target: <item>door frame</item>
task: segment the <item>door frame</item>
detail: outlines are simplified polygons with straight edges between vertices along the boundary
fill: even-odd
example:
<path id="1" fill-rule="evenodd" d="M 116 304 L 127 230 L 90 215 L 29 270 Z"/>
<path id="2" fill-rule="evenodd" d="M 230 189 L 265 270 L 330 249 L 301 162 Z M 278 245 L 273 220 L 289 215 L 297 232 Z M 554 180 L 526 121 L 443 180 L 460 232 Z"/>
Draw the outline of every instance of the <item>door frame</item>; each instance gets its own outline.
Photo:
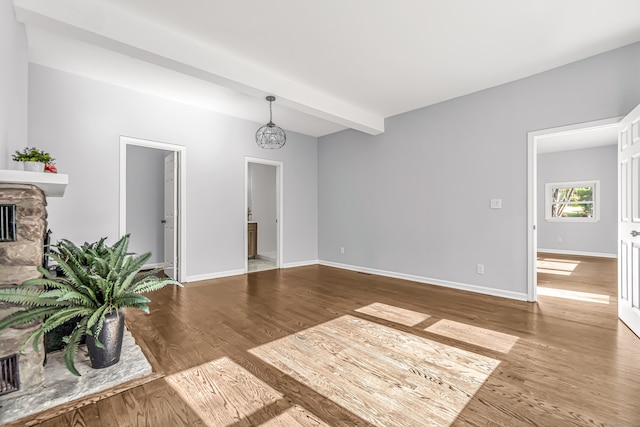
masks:
<path id="1" fill-rule="evenodd" d="M 527 184 L 528 188 L 527 199 L 528 200 L 527 219 L 527 301 L 532 302 L 537 301 L 537 208 L 537 169 L 538 141 L 540 138 L 558 135 L 567 135 L 573 133 L 581 132 L 588 129 L 593 129 L 617 126 L 623 116 L 563 126 L 527 132 L 528 148 L 528 179 Z"/>
<path id="2" fill-rule="evenodd" d="M 245 174 L 244 197 L 244 229 L 243 233 L 244 237 L 244 256 L 245 272 L 248 272 L 248 218 L 247 214 L 248 206 L 249 163 L 268 165 L 276 167 L 276 218 L 277 222 L 276 239 L 276 268 L 282 268 L 284 250 L 283 239 L 284 222 L 283 213 L 283 196 L 284 192 L 283 185 L 284 177 L 282 161 L 278 161 L 245 156 Z"/>
<path id="3" fill-rule="evenodd" d="M 176 152 L 177 175 L 174 179 L 178 179 L 177 192 L 177 226 L 174 232 L 177 252 L 176 257 L 176 277 L 178 281 L 182 282 L 186 280 L 186 249 L 187 245 L 186 234 L 186 147 L 179 145 L 136 138 L 120 135 L 120 142 L 119 204 L 119 236 L 126 234 L 126 199 L 127 187 L 126 182 L 127 146 L 131 145 L 163 150 L 168 151 Z"/>

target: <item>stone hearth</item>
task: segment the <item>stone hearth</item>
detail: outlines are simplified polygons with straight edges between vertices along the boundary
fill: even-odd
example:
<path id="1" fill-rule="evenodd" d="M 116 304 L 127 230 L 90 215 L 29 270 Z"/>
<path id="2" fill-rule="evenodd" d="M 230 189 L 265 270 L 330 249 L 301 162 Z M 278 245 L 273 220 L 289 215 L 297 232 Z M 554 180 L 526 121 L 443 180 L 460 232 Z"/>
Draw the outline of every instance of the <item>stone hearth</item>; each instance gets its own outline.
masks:
<path id="1" fill-rule="evenodd" d="M 118 364 L 104 369 L 94 369 L 90 367 L 90 360 L 83 345 L 76 357 L 75 365 L 82 377 L 73 376 L 67 369 L 63 361 L 62 352 L 48 354 L 46 368 L 42 377 L 37 383 L 30 385 L 28 393 L 24 391 L 8 394 L 0 397 L 0 425 L 11 422 L 90 395 L 101 392 L 129 381 L 149 376 L 152 372 L 152 368 L 138 345 L 129 331 L 125 328 L 121 358 Z M 126 389 L 140 384 L 140 383 L 127 386 L 119 386 Z"/>

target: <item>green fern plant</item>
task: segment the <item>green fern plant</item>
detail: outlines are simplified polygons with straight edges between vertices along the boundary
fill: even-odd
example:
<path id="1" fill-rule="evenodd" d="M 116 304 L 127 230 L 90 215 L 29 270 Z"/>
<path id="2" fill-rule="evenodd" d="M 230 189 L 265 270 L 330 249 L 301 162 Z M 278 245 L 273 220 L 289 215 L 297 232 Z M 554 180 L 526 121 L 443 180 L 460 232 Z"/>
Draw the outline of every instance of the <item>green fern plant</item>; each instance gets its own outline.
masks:
<path id="1" fill-rule="evenodd" d="M 53 277 L 47 269 L 39 268 L 44 277 L 28 280 L 16 287 L 0 289 L 0 301 L 14 303 L 26 306 L 25 310 L 14 312 L 0 321 L 0 331 L 9 327 L 44 319 L 43 323 L 26 340 L 23 347 L 32 341 L 34 350 L 38 352 L 38 341 L 41 336 L 68 321 L 74 319 L 78 322 L 70 335 L 64 338 L 66 346 L 63 352 L 63 358 L 68 369 L 75 375 L 80 375 L 73 364 L 83 335 L 88 334 L 94 336 L 98 347 L 105 348 L 97 339 L 103 327 L 106 314 L 122 308 L 136 308 L 148 313 L 148 304 L 150 300 L 142 294 L 158 290 L 168 285 L 183 286 L 173 279 L 157 277 L 158 269 L 141 273 L 141 269 L 152 253 L 138 255 L 127 253 L 130 236 L 126 234 L 112 246 L 105 245 L 105 238 L 93 243 L 86 243 L 79 247 L 65 239 L 52 246 L 48 256 L 57 262 L 65 276 L 61 277 Z"/>

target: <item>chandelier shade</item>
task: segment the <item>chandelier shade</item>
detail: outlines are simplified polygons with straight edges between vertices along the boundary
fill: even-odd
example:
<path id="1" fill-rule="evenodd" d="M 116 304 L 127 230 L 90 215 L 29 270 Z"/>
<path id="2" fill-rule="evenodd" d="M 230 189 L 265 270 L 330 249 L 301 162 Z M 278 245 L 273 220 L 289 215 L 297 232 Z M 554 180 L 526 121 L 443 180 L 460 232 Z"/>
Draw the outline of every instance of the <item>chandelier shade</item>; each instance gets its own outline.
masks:
<path id="1" fill-rule="evenodd" d="M 270 119 L 268 123 L 260 127 L 256 133 L 256 144 L 262 148 L 269 149 L 278 149 L 283 147 L 286 142 L 286 134 L 284 130 L 276 125 L 272 120 L 272 103 L 276 98 L 273 96 L 267 96 L 265 100 L 269 101 Z"/>

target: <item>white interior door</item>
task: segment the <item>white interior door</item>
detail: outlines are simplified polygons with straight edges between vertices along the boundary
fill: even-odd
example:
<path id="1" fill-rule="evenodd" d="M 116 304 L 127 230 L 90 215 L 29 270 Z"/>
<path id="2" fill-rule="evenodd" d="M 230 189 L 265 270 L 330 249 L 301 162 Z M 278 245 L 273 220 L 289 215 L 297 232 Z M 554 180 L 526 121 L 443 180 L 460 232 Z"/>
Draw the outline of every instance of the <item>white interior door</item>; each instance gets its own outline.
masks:
<path id="1" fill-rule="evenodd" d="M 619 153 L 618 157 L 619 185 L 619 214 L 618 237 L 619 246 L 618 303 L 618 309 L 619 317 L 636 335 L 640 336 L 640 128 L 640 105 L 620 122 L 619 131 Z"/>
<path id="2" fill-rule="evenodd" d="M 176 232 L 177 226 L 177 183 L 175 178 L 177 174 L 176 152 L 173 152 L 165 157 L 164 178 L 164 270 L 166 275 L 175 279 L 177 276 L 176 272 L 177 264 Z"/>

